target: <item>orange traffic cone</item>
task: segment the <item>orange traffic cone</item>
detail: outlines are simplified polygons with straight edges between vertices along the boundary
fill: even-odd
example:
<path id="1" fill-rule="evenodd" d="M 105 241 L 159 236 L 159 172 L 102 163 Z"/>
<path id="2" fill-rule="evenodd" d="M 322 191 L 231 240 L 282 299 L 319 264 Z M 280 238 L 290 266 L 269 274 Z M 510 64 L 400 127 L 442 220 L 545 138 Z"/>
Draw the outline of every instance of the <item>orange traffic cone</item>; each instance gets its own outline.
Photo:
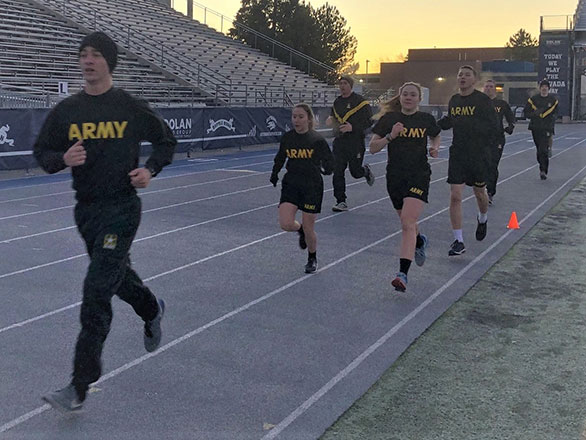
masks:
<path id="1" fill-rule="evenodd" d="M 513 211 L 510 218 L 507 228 L 510 229 L 518 229 L 520 228 L 519 225 L 517 218 L 516 212 Z"/>

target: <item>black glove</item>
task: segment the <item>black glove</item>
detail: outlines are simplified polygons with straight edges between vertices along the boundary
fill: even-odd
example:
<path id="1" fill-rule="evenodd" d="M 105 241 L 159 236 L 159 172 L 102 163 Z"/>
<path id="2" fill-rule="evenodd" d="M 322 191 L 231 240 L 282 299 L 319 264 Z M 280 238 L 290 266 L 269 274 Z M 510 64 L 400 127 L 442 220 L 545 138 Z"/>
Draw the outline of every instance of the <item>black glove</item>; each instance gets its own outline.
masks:
<path id="1" fill-rule="evenodd" d="M 510 125 L 508 126 L 503 130 L 508 134 L 511 135 L 513 134 L 514 126 L 512 125 Z"/>
<path id="2" fill-rule="evenodd" d="M 331 175 L 333 172 L 333 168 L 331 167 L 324 167 L 323 164 L 322 165 L 320 168 L 320 173 L 323 175 Z"/>
<path id="3" fill-rule="evenodd" d="M 275 188 L 279 179 L 278 177 L 278 173 L 274 173 L 274 171 L 271 175 L 270 179 L 270 183 L 273 184 L 273 185 Z"/>

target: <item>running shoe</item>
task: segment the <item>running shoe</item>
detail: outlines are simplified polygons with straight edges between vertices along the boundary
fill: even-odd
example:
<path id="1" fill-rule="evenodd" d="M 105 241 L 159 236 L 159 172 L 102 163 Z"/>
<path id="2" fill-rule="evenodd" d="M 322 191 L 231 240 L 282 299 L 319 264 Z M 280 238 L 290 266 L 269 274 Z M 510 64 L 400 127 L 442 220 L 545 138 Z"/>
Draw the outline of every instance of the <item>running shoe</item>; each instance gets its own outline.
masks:
<path id="1" fill-rule="evenodd" d="M 477 226 L 475 236 L 477 241 L 481 241 L 486 237 L 487 231 L 487 221 L 483 223 L 481 223 L 477 218 Z"/>
<path id="2" fill-rule="evenodd" d="M 305 273 L 309 274 L 314 273 L 317 271 L 318 264 L 317 263 L 317 259 L 313 258 L 308 258 L 307 264 L 305 266 Z"/>
<path id="3" fill-rule="evenodd" d="M 489 205 L 492 205 L 493 203 L 493 199 L 494 195 L 492 194 L 488 194 L 488 201 Z"/>
<path id="4" fill-rule="evenodd" d="M 158 303 L 158 312 L 156 316 L 151 320 L 145 322 L 144 329 L 144 345 L 147 352 L 152 352 L 156 350 L 159 346 L 162 338 L 161 321 L 164 315 L 165 309 L 165 302 L 159 298 Z"/>
<path id="5" fill-rule="evenodd" d="M 364 165 L 365 174 L 365 178 L 369 186 L 373 186 L 375 182 L 375 176 L 372 171 L 369 165 L 367 164 Z"/>
<path id="6" fill-rule="evenodd" d="M 448 255 L 451 256 L 455 256 L 463 254 L 466 250 L 464 243 L 457 240 L 455 240 L 452 244 L 449 251 Z"/>
<path id="7" fill-rule="evenodd" d="M 337 203 L 332 207 L 332 211 L 337 212 L 341 212 L 348 211 L 348 206 L 346 202 L 344 201 L 342 202 Z"/>
<path id="8" fill-rule="evenodd" d="M 83 403 L 80 400 L 76 390 L 73 384 L 69 384 L 67 387 L 53 392 L 41 398 L 55 409 L 56 409 L 66 414 L 69 414 L 81 411 Z"/>
<path id="9" fill-rule="evenodd" d="M 428 241 L 427 237 L 423 234 L 420 234 L 420 236 L 423 241 L 423 243 L 421 247 L 416 247 L 415 252 L 415 263 L 419 266 L 423 266 L 425 262 L 426 258 L 426 249 L 428 245 Z"/>
<path id="10" fill-rule="evenodd" d="M 542 180 L 546 180 L 547 178 L 547 173 L 543 171 L 541 171 L 540 174 L 540 179 Z"/>
<path id="11" fill-rule="evenodd" d="M 408 280 L 407 279 L 407 274 L 406 274 L 402 272 L 398 272 L 396 275 L 395 279 L 391 282 L 392 286 L 395 287 L 395 291 L 405 292 L 406 290 Z"/>

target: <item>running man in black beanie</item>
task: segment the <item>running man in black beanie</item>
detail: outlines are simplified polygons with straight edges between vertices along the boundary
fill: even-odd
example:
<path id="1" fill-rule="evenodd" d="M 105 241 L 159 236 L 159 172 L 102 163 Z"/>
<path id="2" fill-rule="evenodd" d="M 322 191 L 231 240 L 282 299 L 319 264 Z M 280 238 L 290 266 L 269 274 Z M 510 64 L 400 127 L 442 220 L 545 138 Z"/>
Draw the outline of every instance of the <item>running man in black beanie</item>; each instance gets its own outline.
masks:
<path id="1" fill-rule="evenodd" d="M 62 101 L 49 114 L 34 146 L 34 154 L 41 167 L 48 173 L 55 173 L 71 166 L 77 202 L 75 209 L 75 220 L 91 260 L 84 282 L 80 319 L 82 328 L 76 344 L 72 381 L 67 387 L 42 397 L 53 407 L 67 413 L 80 410 L 90 385 L 98 380 L 101 374 L 101 353 L 110 328 L 112 317 L 111 298 L 116 295 L 131 306 L 144 322 L 144 346 L 149 353 L 157 349 L 161 340 L 161 322 L 166 304 L 154 296 L 131 267 L 129 251 L 140 222 L 141 202 L 135 188 L 146 188 L 153 177 L 172 161 L 176 140 L 165 122 L 155 114 L 146 102 L 136 99 L 123 90 L 113 87 L 112 73 L 116 66 L 118 50 L 115 43 L 104 33 L 96 32 L 84 37 L 79 49 L 79 61 L 85 84 L 83 91 Z M 149 141 L 154 149 L 144 167 L 138 167 L 141 141 Z"/>
<path id="2" fill-rule="evenodd" d="M 344 76 L 339 79 L 339 87 L 341 94 L 334 102 L 330 115 L 326 121 L 326 125 L 334 128 L 333 154 L 335 159 L 335 165 L 333 175 L 333 186 L 336 203 L 331 209 L 336 212 L 348 211 L 346 199 L 345 169 L 349 168 L 351 174 L 355 179 L 364 178 L 371 187 L 375 181 L 375 176 L 367 164 L 363 165 L 365 149 L 365 132 L 372 124 L 372 111 L 368 102 L 360 95 L 352 92 L 353 82 L 351 77 Z"/>
<path id="3" fill-rule="evenodd" d="M 549 159 L 553 136 L 555 133 L 555 123 L 559 103 L 557 99 L 549 93 L 550 85 L 549 81 L 545 79 L 539 83 L 539 94 L 536 94 L 529 98 L 524 108 L 525 116 L 530 120 L 528 129 L 532 132 L 533 138 L 537 151 L 537 159 L 539 166 L 541 180 L 546 180 L 549 169 Z"/>

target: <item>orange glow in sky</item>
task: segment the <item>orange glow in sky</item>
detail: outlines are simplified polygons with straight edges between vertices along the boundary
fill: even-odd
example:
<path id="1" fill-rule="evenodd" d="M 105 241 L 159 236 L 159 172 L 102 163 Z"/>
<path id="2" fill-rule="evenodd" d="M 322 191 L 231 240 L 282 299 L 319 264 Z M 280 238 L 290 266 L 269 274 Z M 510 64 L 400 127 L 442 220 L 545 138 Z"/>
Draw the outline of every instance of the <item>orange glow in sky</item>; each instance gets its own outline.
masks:
<path id="1" fill-rule="evenodd" d="M 503 47 L 511 36 L 522 27 L 537 38 L 540 31 L 540 16 L 573 15 L 579 0 L 494 0 L 483 2 L 475 0 L 412 0 L 408 2 L 396 0 L 330 0 L 329 4 L 335 5 L 347 20 L 353 35 L 358 39 L 358 50 L 354 61 L 360 63 L 360 73 L 364 73 L 367 59 L 369 73 L 378 72 L 380 62 L 397 61 L 401 54 L 406 55 L 409 48 Z M 234 17 L 241 4 L 240 0 L 199 0 L 199 3 L 230 17 Z M 175 8 L 183 12 L 187 9 L 187 0 L 173 0 Z M 220 19 L 208 12 L 206 15 L 210 25 L 219 27 Z M 203 9 L 196 6 L 194 14 L 196 19 L 203 21 Z M 323 5 L 327 1 L 309 1 L 315 8 Z"/>

